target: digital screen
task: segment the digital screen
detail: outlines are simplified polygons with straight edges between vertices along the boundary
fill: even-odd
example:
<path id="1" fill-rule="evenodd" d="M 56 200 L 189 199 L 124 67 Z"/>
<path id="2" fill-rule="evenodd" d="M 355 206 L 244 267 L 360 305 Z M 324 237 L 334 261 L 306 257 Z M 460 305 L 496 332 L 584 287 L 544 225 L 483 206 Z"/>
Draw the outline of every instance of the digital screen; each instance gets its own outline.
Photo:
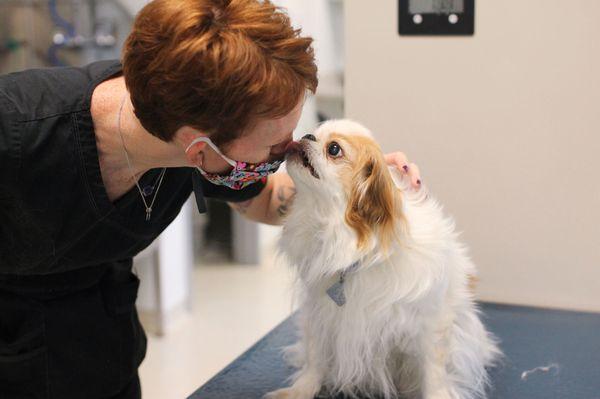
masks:
<path id="1" fill-rule="evenodd" d="M 439 14 L 443 14 L 464 13 L 464 0 L 409 0 L 409 12 L 412 14 L 426 14 L 430 13 Z"/>

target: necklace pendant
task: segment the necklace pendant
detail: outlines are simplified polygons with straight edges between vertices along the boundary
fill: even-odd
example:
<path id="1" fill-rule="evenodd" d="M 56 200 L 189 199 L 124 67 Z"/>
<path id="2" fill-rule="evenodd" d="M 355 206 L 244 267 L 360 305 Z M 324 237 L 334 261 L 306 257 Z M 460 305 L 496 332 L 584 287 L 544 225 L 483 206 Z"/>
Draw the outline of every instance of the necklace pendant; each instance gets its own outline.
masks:
<path id="1" fill-rule="evenodd" d="M 144 196 L 146 196 L 146 197 L 152 194 L 153 190 L 154 190 L 154 186 L 145 186 L 142 191 Z"/>
<path id="2" fill-rule="evenodd" d="M 127 163 L 133 179 L 142 199 L 143 203 L 146 208 L 146 221 L 149 221 L 151 217 L 152 208 L 163 180 L 167 168 L 163 168 L 157 183 L 156 190 L 155 192 L 154 190 L 155 185 L 147 186 L 142 190 L 133 170 L 125 144 L 125 143 L 121 129 L 121 118 L 124 105 L 128 95 L 124 95 L 118 112 L 117 121 L 118 132 L 121 140 L 121 142 Z M 145 197 L 150 195 L 154 192 L 154 196 L 150 204 L 149 208 L 145 198 Z"/>

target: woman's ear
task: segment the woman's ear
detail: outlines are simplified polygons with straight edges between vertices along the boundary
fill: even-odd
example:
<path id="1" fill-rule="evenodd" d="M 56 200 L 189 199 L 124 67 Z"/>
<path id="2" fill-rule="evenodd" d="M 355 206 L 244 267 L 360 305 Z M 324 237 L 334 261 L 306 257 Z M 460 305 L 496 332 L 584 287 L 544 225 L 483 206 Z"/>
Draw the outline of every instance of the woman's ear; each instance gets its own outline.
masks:
<path id="1" fill-rule="evenodd" d="M 208 137 L 207 135 L 197 129 L 190 126 L 181 126 L 175 133 L 173 139 L 179 147 L 183 149 L 185 156 L 189 166 L 201 166 L 204 158 L 204 151 L 207 145 L 206 141 L 199 141 L 196 139 L 203 137 Z"/>
<path id="2" fill-rule="evenodd" d="M 358 236 L 358 244 L 359 248 L 367 244 L 370 238 L 375 234 L 384 249 L 388 247 L 390 243 L 396 236 L 396 223 L 401 219 L 401 203 L 400 192 L 396 189 L 383 156 L 377 151 L 365 149 L 362 157 L 358 160 L 345 217 L 347 224 L 355 230 Z"/>
<path id="3" fill-rule="evenodd" d="M 190 165 L 195 166 L 202 166 L 204 158 L 204 150 L 207 144 L 203 142 L 198 142 L 187 146 L 185 153 L 187 159 Z"/>
<path id="4" fill-rule="evenodd" d="M 190 165 L 195 166 L 202 166 L 203 161 L 205 156 L 204 151 L 206 149 L 207 143 L 203 141 L 198 140 L 206 136 L 201 135 L 197 135 L 191 137 L 184 142 L 186 146 L 185 155 Z"/>

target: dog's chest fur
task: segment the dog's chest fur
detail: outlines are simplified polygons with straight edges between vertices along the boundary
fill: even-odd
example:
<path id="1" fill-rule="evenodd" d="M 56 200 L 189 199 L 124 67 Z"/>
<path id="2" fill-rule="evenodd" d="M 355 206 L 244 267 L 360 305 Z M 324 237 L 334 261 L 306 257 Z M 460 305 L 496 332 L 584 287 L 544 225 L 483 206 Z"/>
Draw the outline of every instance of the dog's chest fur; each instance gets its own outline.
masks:
<path id="1" fill-rule="evenodd" d="M 418 372 L 418 367 L 405 367 L 419 362 L 417 347 L 420 335 L 434 315 L 445 311 L 444 301 L 451 285 L 459 284 L 464 270 L 447 270 L 444 263 L 458 248 L 454 246 L 452 221 L 442 217 L 441 210 L 435 202 L 406 196 L 403 209 L 410 231 L 410 240 L 392 248 L 389 257 L 381 257 L 376 247 L 371 248 L 371 254 L 356 249 L 356 235 L 345 223 L 343 213 L 334 209 L 323 209 L 301 196 L 295 200 L 295 207 L 283 230 L 280 247 L 299 275 L 302 306 L 301 315 L 305 323 L 318 323 L 320 333 L 309 337 L 329 360 L 330 375 L 351 377 L 353 373 L 363 376 L 365 383 L 383 378 L 371 375 L 363 370 L 365 364 L 369 364 L 371 370 L 403 369 L 405 374 L 403 379 L 416 380 L 411 373 Z M 345 304 L 339 307 L 326 293 L 327 289 L 338 280 L 340 272 L 364 255 L 373 264 L 363 265 L 354 272 L 346 275 L 344 283 Z M 371 255 L 380 257 L 373 261 Z"/>

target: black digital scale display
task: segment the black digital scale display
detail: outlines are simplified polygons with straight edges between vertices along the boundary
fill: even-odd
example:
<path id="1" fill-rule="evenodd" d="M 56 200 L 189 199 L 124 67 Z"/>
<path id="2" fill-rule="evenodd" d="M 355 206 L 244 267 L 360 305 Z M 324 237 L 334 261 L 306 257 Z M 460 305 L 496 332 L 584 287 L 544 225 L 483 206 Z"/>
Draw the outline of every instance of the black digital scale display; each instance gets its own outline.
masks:
<path id="1" fill-rule="evenodd" d="M 398 31 L 400 35 L 474 35 L 474 0 L 399 0 L 398 15 L 399 13 L 399 22 Z"/>

